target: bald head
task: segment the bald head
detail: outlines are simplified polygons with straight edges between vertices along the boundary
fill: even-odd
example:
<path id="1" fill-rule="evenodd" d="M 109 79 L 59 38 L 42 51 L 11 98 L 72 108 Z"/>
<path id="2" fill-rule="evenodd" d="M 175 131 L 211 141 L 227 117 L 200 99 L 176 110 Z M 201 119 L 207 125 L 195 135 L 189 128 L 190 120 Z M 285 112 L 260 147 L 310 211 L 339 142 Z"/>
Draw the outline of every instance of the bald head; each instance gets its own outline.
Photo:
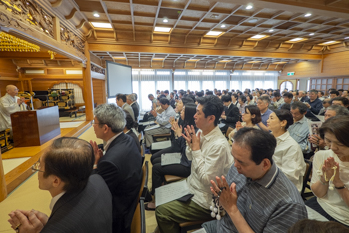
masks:
<path id="1" fill-rule="evenodd" d="M 15 97 L 18 93 L 18 88 L 16 86 L 12 85 L 7 85 L 6 87 L 6 91 L 10 96 Z"/>

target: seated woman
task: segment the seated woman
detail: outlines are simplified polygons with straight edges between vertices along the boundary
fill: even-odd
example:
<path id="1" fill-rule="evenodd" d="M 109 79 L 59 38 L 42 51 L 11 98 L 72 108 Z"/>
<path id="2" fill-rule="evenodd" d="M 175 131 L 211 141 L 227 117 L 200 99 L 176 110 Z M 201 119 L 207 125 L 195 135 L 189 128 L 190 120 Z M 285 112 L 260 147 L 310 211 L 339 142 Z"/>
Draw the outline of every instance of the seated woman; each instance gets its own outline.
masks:
<path id="1" fill-rule="evenodd" d="M 164 175 L 173 175 L 183 177 L 188 177 L 191 172 L 191 163 L 186 156 L 186 140 L 182 136 L 183 131 L 186 126 L 191 126 L 192 124 L 195 128 L 194 116 L 196 112 L 196 105 L 192 103 L 189 103 L 182 107 L 181 118 L 183 121 L 183 126 L 178 125 L 177 121 L 173 122 L 172 129 L 175 134 L 175 140 L 174 142 L 175 146 L 180 148 L 181 158 L 180 164 L 176 164 L 161 166 L 161 155 L 167 153 L 174 153 L 173 148 L 171 147 L 160 151 L 156 153 L 151 157 L 151 161 L 153 165 L 152 172 L 152 189 L 151 194 L 154 195 L 155 193 L 155 189 L 161 186 L 164 181 Z M 151 210 L 155 209 L 155 203 L 151 201 L 146 207 L 146 209 Z"/>
<path id="2" fill-rule="evenodd" d="M 261 122 L 261 115 L 260 111 L 258 107 L 254 105 L 247 105 L 249 106 L 245 106 L 245 113 L 242 114 L 242 121 L 244 122 L 237 122 L 236 124 L 236 128 L 230 132 L 229 136 L 229 142 L 231 142 L 231 140 L 236 132 L 241 128 L 246 127 L 251 127 L 259 129 L 258 123 Z"/>
<path id="3" fill-rule="evenodd" d="M 316 197 L 313 198 L 305 202 L 306 205 L 329 220 L 339 222 L 349 227 L 349 143 L 349 116 L 335 116 L 325 121 L 319 131 L 321 138 L 323 138 L 330 149 L 328 150 L 321 150 L 315 154 L 313 162 L 313 169 L 311 183 L 311 189 Z"/>
<path id="4" fill-rule="evenodd" d="M 249 105 L 256 105 L 252 95 L 250 94 L 249 93 L 246 97 L 246 104 Z"/>
<path id="5" fill-rule="evenodd" d="M 271 113 L 267 122 L 267 127 L 272 133 L 275 137 L 277 141 L 277 146 L 273 155 L 273 159 L 276 164 L 297 188 L 299 192 L 301 192 L 303 183 L 303 177 L 305 173 L 306 167 L 304 160 L 303 154 L 301 149 L 297 142 L 292 138 L 287 130 L 289 126 L 293 124 L 293 119 L 292 115 L 289 110 L 282 109 L 278 109 Z"/>

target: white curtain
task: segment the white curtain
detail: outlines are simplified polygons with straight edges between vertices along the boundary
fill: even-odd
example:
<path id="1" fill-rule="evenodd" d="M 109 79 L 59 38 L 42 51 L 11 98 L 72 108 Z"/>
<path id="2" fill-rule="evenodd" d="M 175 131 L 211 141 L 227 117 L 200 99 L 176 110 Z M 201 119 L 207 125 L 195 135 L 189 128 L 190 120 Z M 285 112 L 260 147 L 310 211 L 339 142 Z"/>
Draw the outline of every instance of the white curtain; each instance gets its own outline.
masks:
<path id="1" fill-rule="evenodd" d="M 233 89 L 243 91 L 247 88 L 252 90 L 253 89 L 258 88 L 269 89 L 267 88 L 277 89 L 278 72 L 276 71 L 270 71 L 266 72 L 260 71 L 261 72 L 255 71 L 233 71 L 235 72 L 231 74 L 230 83 L 230 89 Z"/>

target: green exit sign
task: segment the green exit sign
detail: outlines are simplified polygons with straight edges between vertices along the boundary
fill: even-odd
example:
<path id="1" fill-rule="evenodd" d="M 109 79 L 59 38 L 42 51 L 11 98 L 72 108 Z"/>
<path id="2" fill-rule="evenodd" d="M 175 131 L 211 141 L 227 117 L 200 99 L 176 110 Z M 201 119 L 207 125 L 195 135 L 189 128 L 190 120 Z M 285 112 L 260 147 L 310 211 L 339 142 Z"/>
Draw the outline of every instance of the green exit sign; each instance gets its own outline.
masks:
<path id="1" fill-rule="evenodd" d="M 288 77 L 289 76 L 292 76 L 296 73 L 294 72 L 287 72 Z"/>

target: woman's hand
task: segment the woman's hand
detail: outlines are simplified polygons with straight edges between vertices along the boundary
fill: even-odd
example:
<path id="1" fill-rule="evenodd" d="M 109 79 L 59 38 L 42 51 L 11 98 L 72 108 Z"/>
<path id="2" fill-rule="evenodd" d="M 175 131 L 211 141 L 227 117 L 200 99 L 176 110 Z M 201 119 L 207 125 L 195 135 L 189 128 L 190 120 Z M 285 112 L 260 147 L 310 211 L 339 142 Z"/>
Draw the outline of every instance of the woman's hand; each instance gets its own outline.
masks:
<path id="1" fill-rule="evenodd" d="M 171 125 L 172 125 L 171 129 L 172 129 L 177 137 L 180 137 L 182 134 L 182 126 L 179 126 L 178 124 L 178 120 L 174 120 Z"/>
<path id="2" fill-rule="evenodd" d="M 242 128 L 243 128 L 243 127 L 240 121 L 239 120 L 236 124 L 236 131 L 237 131 Z"/>

